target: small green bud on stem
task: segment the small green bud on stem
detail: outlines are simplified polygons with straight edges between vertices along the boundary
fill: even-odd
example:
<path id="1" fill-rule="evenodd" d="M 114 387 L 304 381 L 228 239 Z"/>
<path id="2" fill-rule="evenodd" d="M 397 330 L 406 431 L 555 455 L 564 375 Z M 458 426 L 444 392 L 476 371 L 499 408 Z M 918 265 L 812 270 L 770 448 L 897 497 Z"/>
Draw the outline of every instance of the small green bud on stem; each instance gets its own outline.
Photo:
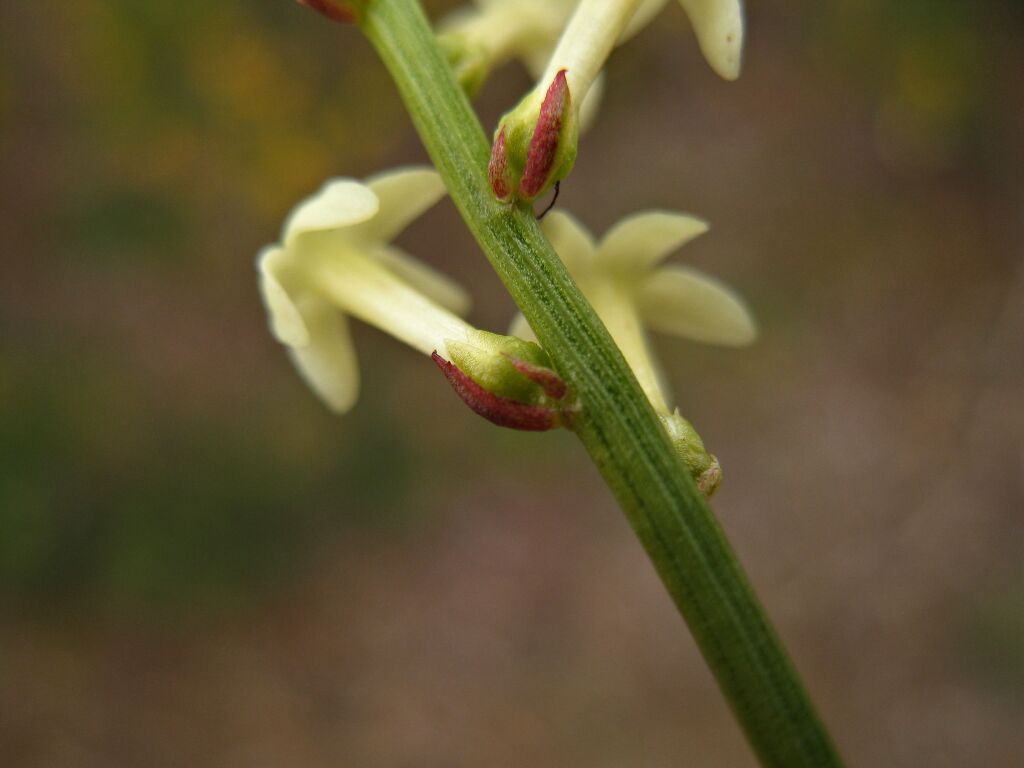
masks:
<path id="1" fill-rule="evenodd" d="M 671 414 L 658 414 L 679 456 L 690 472 L 700 491 L 709 499 L 720 486 L 722 478 L 721 467 L 716 457 L 707 451 L 702 440 L 692 425 L 676 411 Z"/>

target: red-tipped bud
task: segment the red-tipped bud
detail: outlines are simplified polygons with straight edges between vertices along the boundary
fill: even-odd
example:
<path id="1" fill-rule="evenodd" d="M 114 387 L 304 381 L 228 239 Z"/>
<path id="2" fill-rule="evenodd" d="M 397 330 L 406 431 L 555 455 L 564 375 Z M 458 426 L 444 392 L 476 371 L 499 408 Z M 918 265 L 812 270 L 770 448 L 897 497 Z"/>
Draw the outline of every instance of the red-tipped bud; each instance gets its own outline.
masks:
<path id="1" fill-rule="evenodd" d="M 357 13 L 354 3 L 343 0 L 298 0 L 299 3 L 335 21 L 343 23 L 354 23 L 357 19 Z"/>
<path id="2" fill-rule="evenodd" d="M 546 431 L 560 426 L 560 415 L 557 410 L 540 405 L 530 404 L 498 396 L 482 387 L 452 363 L 446 360 L 434 350 L 432 358 L 456 393 L 474 412 L 496 425 L 523 431 Z"/>
<path id="3" fill-rule="evenodd" d="M 512 190 L 509 178 L 508 157 L 507 158 L 505 130 L 502 126 L 494 142 L 488 168 L 488 176 L 492 190 L 497 198 L 502 201 L 506 201 L 510 198 Z"/>
<path id="4" fill-rule="evenodd" d="M 521 374 L 541 387 L 547 396 L 555 400 L 562 400 L 567 393 L 567 388 L 565 383 L 553 369 L 535 364 L 505 353 L 505 356 L 509 361 Z"/>
<path id="5" fill-rule="evenodd" d="M 552 180 L 563 139 L 563 133 L 570 118 L 571 100 L 565 70 L 560 70 L 549 87 L 542 103 L 538 120 L 531 139 L 524 169 L 519 188 L 519 196 L 525 199 L 533 199 L 542 193 Z"/>

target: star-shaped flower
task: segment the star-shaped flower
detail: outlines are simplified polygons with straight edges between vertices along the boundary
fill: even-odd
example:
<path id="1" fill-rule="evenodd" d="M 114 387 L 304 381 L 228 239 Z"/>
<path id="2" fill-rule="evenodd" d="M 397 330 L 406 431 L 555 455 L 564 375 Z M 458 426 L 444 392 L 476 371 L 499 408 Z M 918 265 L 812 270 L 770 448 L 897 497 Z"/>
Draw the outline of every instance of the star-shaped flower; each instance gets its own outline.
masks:
<path id="1" fill-rule="evenodd" d="M 752 316 L 738 295 L 716 279 L 688 266 L 660 264 L 669 254 L 709 229 L 705 222 L 695 217 L 663 211 L 640 212 L 624 219 L 606 233 L 600 243 L 570 214 L 557 210 L 546 217 L 542 225 L 553 246 L 621 350 L 680 453 L 707 494 L 713 491 L 721 477 L 717 462 L 706 450 L 693 428 L 670 405 L 663 374 L 652 353 L 645 328 L 701 342 L 730 346 L 742 346 L 751 343 L 758 333 Z M 535 338 L 521 314 L 513 322 L 510 332 L 525 339 Z"/>
<path id="2" fill-rule="evenodd" d="M 349 314 L 391 335 L 432 358 L 457 394 L 478 414 L 499 425 L 522 430 L 539 431 L 557 428 L 574 406 L 544 350 L 532 342 L 477 330 L 457 316 L 468 308 L 468 296 L 449 279 L 387 243 L 411 221 L 436 202 L 445 192 L 439 176 L 433 170 L 410 168 L 377 175 L 364 183 L 350 179 L 335 179 L 297 206 L 285 225 L 281 244 L 265 248 L 258 257 L 261 290 L 274 335 L 287 346 L 300 374 L 333 411 L 343 413 L 352 407 L 358 395 L 358 368 L 346 318 Z"/>
<path id="3" fill-rule="evenodd" d="M 389 244 L 390 240 L 446 193 L 437 172 L 423 168 L 405 168 L 377 175 L 363 182 L 347 178 L 331 179 L 319 192 L 297 205 L 284 226 L 281 243 L 266 247 L 258 257 L 261 290 L 274 336 L 287 346 L 298 371 L 334 412 L 346 412 L 357 400 L 359 384 L 358 368 L 345 314 L 356 317 L 392 335 L 429 356 L 435 350 L 446 353 L 446 340 L 466 340 L 473 329 L 457 315 L 468 310 L 469 296 L 451 280 Z"/>

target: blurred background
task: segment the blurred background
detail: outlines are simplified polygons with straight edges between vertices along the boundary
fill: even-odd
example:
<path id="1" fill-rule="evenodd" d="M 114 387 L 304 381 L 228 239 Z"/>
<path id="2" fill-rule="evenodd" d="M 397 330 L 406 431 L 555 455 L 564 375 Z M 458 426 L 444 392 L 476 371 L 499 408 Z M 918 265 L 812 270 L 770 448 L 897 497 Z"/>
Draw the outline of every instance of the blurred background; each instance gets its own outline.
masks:
<path id="1" fill-rule="evenodd" d="M 365 382 L 357 409 L 337 419 L 313 398 L 267 331 L 252 262 L 294 203 L 332 175 L 361 176 L 426 157 L 383 69 L 357 31 L 326 23 L 291 1 L 46 0 L 0 5 L 0 145 L 4 280 L 0 281 L 0 754 L 8 766 L 753 766 L 753 760 L 689 637 L 622 516 L 571 435 L 501 432 L 467 412 L 427 359 L 364 327 L 355 331 Z M 726 469 L 715 507 L 851 765 L 1012 766 L 1024 759 L 1024 92 L 1024 8 L 1015 1 L 766 0 L 749 3 L 744 75 L 733 85 L 717 79 L 701 59 L 684 13 L 675 3 L 611 60 L 604 106 L 558 203 L 600 232 L 631 211 L 657 206 L 701 214 L 714 228 L 678 256 L 726 280 L 749 298 L 763 330 L 755 348 L 731 352 L 668 339 L 658 343 L 680 403 Z M 447 200 L 404 234 L 399 242 L 473 288 L 476 325 L 503 331 L 514 309 Z M 488 128 L 530 83 L 518 64 L 497 71 L 476 102 Z M 434 18 L 454 4 L 429 3 Z"/>

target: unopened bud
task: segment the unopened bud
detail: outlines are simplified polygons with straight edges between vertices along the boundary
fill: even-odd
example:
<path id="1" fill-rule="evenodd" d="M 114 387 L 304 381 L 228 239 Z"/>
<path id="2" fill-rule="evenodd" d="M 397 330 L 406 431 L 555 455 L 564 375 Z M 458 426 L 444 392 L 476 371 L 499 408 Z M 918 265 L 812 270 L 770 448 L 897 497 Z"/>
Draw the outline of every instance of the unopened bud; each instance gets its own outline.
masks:
<path id="1" fill-rule="evenodd" d="M 457 394 L 473 411 L 496 425 L 523 431 L 545 431 L 558 427 L 560 423 L 559 412 L 555 409 L 539 405 L 524 403 L 508 398 L 501 397 L 486 389 L 451 362 L 444 359 L 435 351 L 432 358 Z"/>
<path id="2" fill-rule="evenodd" d="M 513 337 L 473 330 L 466 341 L 448 340 L 446 344 L 450 362 L 435 352 L 433 358 L 456 392 L 476 413 L 501 426 L 530 431 L 541 431 L 561 426 L 567 386 L 551 367 L 549 356 L 536 344 Z"/>
<path id="3" fill-rule="evenodd" d="M 353 23 L 357 21 L 359 7 L 363 4 L 363 0 L 298 0 L 299 3 L 320 13 L 328 18 L 341 23 Z"/>
<path id="4" fill-rule="evenodd" d="M 718 488 L 722 479 L 721 467 L 716 457 L 708 453 L 701 438 L 691 424 L 676 411 L 672 414 L 660 414 L 660 418 L 680 458 L 690 472 L 699 490 L 709 499 Z"/>
<path id="5" fill-rule="evenodd" d="M 531 202 L 569 174 L 576 159 L 579 127 L 576 108 L 570 93 L 565 70 L 559 70 L 541 98 L 537 90 L 530 93 L 512 110 L 503 117 L 496 133 L 488 171 L 492 189 L 501 201 L 515 199 Z"/>

